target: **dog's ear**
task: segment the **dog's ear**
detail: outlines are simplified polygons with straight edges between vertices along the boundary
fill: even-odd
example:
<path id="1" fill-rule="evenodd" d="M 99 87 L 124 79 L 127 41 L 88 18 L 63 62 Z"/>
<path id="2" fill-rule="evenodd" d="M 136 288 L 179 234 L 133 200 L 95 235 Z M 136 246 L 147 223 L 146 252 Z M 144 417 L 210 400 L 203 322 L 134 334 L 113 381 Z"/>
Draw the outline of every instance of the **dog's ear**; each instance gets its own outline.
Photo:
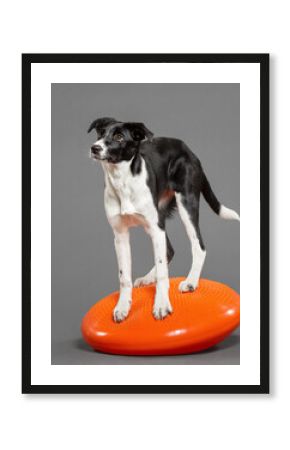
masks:
<path id="1" fill-rule="evenodd" d="M 97 132 L 103 128 L 105 128 L 109 125 L 118 122 L 113 118 L 105 117 L 96 120 L 92 122 L 88 129 L 88 133 L 90 133 L 94 128 Z"/>
<path id="2" fill-rule="evenodd" d="M 153 135 L 153 134 L 143 123 L 129 122 L 124 124 L 126 128 L 130 131 L 132 138 L 137 141 L 141 141 L 145 139 L 146 138 L 150 141 L 152 141 Z"/>

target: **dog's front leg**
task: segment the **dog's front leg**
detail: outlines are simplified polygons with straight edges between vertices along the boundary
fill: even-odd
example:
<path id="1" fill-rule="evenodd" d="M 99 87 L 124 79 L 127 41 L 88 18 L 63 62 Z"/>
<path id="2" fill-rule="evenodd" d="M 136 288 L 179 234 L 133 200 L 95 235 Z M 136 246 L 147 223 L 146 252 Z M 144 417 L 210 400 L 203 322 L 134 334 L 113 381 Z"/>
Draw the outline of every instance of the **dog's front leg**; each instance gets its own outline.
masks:
<path id="1" fill-rule="evenodd" d="M 152 239 L 156 272 L 156 291 L 153 309 L 153 314 L 156 319 L 161 319 L 165 318 L 168 314 L 172 313 L 172 307 L 170 303 L 168 292 L 169 290 L 168 267 L 166 252 L 166 236 L 165 232 L 157 225 L 152 227 L 148 230 L 150 235 Z"/>
<path id="2" fill-rule="evenodd" d="M 113 312 L 113 317 L 116 322 L 121 322 L 128 316 L 130 309 L 132 301 L 132 286 L 131 263 L 131 251 L 130 246 L 129 233 L 128 229 L 121 232 L 114 230 L 115 240 L 115 246 L 118 263 L 119 270 L 120 288 L 120 294 L 119 299 L 115 308 Z"/>

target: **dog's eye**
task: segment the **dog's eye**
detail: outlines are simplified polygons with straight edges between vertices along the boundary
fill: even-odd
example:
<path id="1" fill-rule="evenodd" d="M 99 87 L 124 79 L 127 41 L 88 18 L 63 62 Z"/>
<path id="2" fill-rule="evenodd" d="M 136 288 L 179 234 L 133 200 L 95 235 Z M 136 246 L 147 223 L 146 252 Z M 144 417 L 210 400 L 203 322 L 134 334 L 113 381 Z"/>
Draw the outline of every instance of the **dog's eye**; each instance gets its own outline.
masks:
<path id="1" fill-rule="evenodd" d="M 124 138 L 122 134 L 120 133 L 116 133 L 113 137 L 114 141 L 121 142 L 125 139 Z"/>

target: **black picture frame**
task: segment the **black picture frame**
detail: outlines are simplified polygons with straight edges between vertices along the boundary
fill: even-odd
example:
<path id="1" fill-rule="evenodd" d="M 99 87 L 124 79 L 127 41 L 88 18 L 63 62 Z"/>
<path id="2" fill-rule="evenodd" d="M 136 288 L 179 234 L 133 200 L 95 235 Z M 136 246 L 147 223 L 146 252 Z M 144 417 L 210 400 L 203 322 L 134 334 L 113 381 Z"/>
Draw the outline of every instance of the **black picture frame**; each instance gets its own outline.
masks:
<path id="1" fill-rule="evenodd" d="M 248 394 L 269 393 L 269 54 L 22 54 L 22 206 L 22 393 L 65 393 L 86 394 L 90 393 L 101 394 L 134 393 L 143 394 L 209 394 L 213 393 L 224 394 Z M 260 259 L 261 266 L 260 279 L 260 384 L 254 385 L 131 385 L 31 385 L 31 378 L 31 67 L 32 63 L 80 63 L 217 63 L 260 63 L 260 211 Z"/>

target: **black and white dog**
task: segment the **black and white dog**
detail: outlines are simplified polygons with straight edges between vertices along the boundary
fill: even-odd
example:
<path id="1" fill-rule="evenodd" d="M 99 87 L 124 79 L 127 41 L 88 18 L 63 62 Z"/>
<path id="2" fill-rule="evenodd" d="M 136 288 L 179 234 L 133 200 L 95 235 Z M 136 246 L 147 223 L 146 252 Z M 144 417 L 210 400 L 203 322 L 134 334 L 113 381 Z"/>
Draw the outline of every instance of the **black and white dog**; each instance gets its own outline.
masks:
<path id="1" fill-rule="evenodd" d="M 101 161 L 105 176 L 105 188 L 104 199 L 106 214 L 115 236 L 115 247 L 118 261 L 120 282 L 120 296 L 113 313 L 114 320 L 119 323 L 126 318 L 130 310 L 132 299 L 131 257 L 129 235 L 129 227 L 142 225 L 152 238 L 155 264 L 151 271 L 143 277 L 135 280 L 134 287 L 156 283 L 156 291 L 153 310 L 153 314 L 156 319 L 164 319 L 172 310 L 168 294 L 169 287 L 168 272 L 168 264 L 172 259 L 174 252 L 165 230 L 165 221 L 177 207 L 191 244 L 192 254 L 192 266 L 186 279 L 180 283 L 179 288 L 181 292 L 193 291 L 197 288 L 206 253 L 199 226 L 199 202 L 201 193 L 214 212 L 224 219 L 240 219 L 236 212 L 220 204 L 211 188 L 199 160 L 181 140 L 163 137 L 153 138 L 153 134 L 143 123 L 121 122 L 111 118 L 99 118 L 91 124 L 88 131 L 97 130 L 97 141 L 91 146 L 91 158 Z"/>

